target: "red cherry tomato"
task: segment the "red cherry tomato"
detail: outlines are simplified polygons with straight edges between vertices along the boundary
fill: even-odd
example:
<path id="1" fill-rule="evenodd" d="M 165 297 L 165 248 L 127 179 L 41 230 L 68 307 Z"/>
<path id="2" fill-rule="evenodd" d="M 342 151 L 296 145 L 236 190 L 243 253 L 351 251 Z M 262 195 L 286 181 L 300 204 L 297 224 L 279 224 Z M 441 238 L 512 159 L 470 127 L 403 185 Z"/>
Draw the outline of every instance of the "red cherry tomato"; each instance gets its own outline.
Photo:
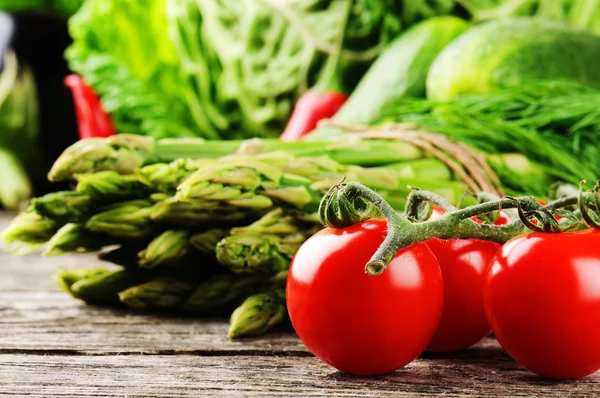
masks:
<path id="1" fill-rule="evenodd" d="M 382 274 L 378 276 L 368 276 L 363 268 L 384 239 L 387 232 L 386 221 L 372 220 L 341 229 L 326 228 L 308 239 L 297 252 L 290 268 L 287 284 L 287 305 L 291 320 L 297 333 L 309 350 L 326 363 L 344 372 L 363 375 L 384 374 L 400 368 L 414 360 L 426 347 L 439 321 L 443 303 L 443 284 L 438 262 L 425 244 L 416 244 L 399 252 Z"/>
<path id="2" fill-rule="evenodd" d="M 516 238 L 506 243 L 498 253 L 487 270 L 484 287 L 484 302 L 486 314 L 491 327 L 500 344 L 517 362 L 541 376 L 560 379 L 584 377 L 600 369 L 600 232 L 587 230 L 579 232 L 554 234 L 544 233 L 533 233 Z"/>
<path id="3" fill-rule="evenodd" d="M 494 225 L 505 225 L 510 223 L 511 221 L 507 214 L 505 212 L 501 211 L 498 216 L 498 217 L 494 223 Z"/>
<path id="4" fill-rule="evenodd" d="M 442 273 L 444 285 L 444 305 L 441 319 L 436 331 L 428 346 L 428 350 L 438 352 L 450 352 L 468 348 L 480 340 L 488 334 L 490 330 L 485 314 L 483 303 L 483 281 L 488 265 L 500 247 L 497 243 L 480 240 L 447 240 L 431 239 L 426 242 L 438 260 Z M 434 207 L 432 218 L 437 218 L 444 214 L 443 208 Z M 473 220 L 480 223 L 479 219 Z"/>
<path id="5" fill-rule="evenodd" d="M 444 288 L 444 305 L 441 319 L 436 331 L 428 346 L 428 350 L 438 352 L 447 352 L 456 351 L 468 348 L 486 336 L 490 331 L 483 305 L 483 284 L 485 273 L 490 262 L 499 248 L 499 244 L 492 242 L 472 239 L 468 240 L 447 240 L 431 239 L 426 242 L 438 260 L 442 273 Z"/>

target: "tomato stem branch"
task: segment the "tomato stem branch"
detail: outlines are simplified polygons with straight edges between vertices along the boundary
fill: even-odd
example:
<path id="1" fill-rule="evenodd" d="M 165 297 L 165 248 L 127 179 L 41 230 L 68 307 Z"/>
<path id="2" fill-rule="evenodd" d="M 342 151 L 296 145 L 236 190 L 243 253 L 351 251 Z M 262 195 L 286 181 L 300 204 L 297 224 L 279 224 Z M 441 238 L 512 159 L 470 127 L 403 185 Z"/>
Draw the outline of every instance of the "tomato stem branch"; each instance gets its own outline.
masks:
<path id="1" fill-rule="evenodd" d="M 458 209 L 444 198 L 434 193 L 417 189 L 413 189 L 408 195 L 405 210 L 405 216 L 409 217 L 417 214 L 420 203 L 425 201 L 430 202 L 440 207 L 447 212 L 454 211 Z"/>
<path id="2" fill-rule="evenodd" d="M 388 226 L 388 234 L 378 249 L 366 265 L 365 269 L 366 273 L 373 276 L 381 274 L 399 251 L 413 244 L 435 238 L 442 239 L 479 239 L 503 243 L 512 238 L 534 230 L 552 232 L 561 232 L 576 227 L 580 220 L 571 212 L 562 209 L 560 214 L 563 218 L 559 221 L 555 219 L 557 209 L 579 203 L 577 197 L 564 197 L 544 207 L 531 196 L 518 198 L 506 197 L 470 206 L 464 209 L 458 209 L 441 197 L 433 193 L 414 189 L 409 196 L 406 215 L 400 215 L 376 192 L 358 183 L 350 182 L 337 184 L 326 194 L 321 203 L 319 214 L 323 223 L 334 228 L 340 228 L 351 225 L 367 218 L 373 214 L 372 207 L 376 208 L 386 218 Z M 517 209 L 520 218 L 506 225 L 481 224 L 473 221 L 472 217 L 497 211 L 502 209 Z M 423 202 L 431 202 L 445 209 L 447 213 L 437 219 L 420 222 L 416 222 L 408 216 L 415 213 Z"/>
<path id="3" fill-rule="evenodd" d="M 578 204 L 579 200 L 578 196 L 569 196 L 567 197 L 563 197 L 553 201 L 547 204 L 545 207 L 554 210 L 570 206 L 574 206 Z"/>

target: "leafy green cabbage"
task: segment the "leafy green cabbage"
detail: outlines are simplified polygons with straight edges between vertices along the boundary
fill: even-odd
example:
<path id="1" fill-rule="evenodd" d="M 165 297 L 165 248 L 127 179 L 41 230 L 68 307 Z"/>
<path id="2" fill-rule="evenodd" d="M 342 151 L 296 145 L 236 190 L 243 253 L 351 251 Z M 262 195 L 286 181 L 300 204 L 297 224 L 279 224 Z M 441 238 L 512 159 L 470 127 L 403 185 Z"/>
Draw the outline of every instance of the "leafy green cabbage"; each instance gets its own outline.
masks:
<path id="1" fill-rule="evenodd" d="M 66 56 L 72 70 L 80 74 L 101 96 L 104 109 L 110 114 L 119 132 L 149 134 L 160 137 L 171 136 L 195 136 L 192 112 L 186 105 L 185 98 L 193 95 L 181 72 L 180 64 L 173 42 L 169 40 L 167 19 L 165 11 L 165 0 L 139 0 L 133 1 L 111 0 L 86 1 L 80 10 L 69 20 L 69 31 L 75 42 L 67 49 Z"/>
<path id="2" fill-rule="evenodd" d="M 409 25 L 433 15 L 451 12 L 455 0 L 417 1 L 377 0 L 120 0 L 88 0 L 69 22 L 73 42 L 66 55 L 72 69 L 81 75 L 100 95 L 104 109 L 110 114 L 119 132 L 138 133 L 162 137 L 200 136 L 206 138 L 242 138 L 258 136 L 277 136 L 285 126 L 297 97 L 319 80 L 325 63 L 335 50 L 335 44 L 345 17 L 344 10 L 349 9 L 348 23 L 344 31 L 339 74 L 343 88 L 350 92 L 383 47 Z"/>

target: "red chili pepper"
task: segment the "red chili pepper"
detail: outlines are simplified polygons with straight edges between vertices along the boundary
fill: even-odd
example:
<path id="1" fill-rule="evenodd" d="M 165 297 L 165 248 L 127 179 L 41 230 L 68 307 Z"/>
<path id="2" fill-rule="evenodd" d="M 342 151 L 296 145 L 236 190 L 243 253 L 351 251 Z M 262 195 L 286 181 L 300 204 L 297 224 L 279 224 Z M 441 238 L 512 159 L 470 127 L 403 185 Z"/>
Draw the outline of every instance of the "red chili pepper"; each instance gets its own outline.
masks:
<path id="1" fill-rule="evenodd" d="M 279 138 L 283 141 L 295 141 L 314 130 L 320 120 L 333 117 L 346 101 L 348 97 L 344 94 L 337 91 L 325 92 L 318 91 L 313 89 L 306 92 L 300 97 L 295 106 L 291 117 L 284 131 Z"/>
<path id="2" fill-rule="evenodd" d="M 78 125 L 79 139 L 98 137 L 102 138 L 111 136 L 116 134 L 115 129 L 109 117 L 104 111 L 101 106 L 99 98 L 90 86 L 86 84 L 82 77 L 76 74 L 70 74 L 64 80 L 65 85 L 70 89 L 73 95 Z"/>
<path id="3" fill-rule="evenodd" d="M 330 53 L 318 79 L 311 89 L 304 93 L 296 103 L 292 114 L 284 131 L 279 138 L 283 141 L 296 141 L 314 130 L 320 120 L 333 117 L 348 99 L 342 77 L 344 71 L 348 65 L 341 57 L 346 30 L 352 9 L 352 3 L 346 0 L 339 31 L 336 36 L 334 50 Z"/>

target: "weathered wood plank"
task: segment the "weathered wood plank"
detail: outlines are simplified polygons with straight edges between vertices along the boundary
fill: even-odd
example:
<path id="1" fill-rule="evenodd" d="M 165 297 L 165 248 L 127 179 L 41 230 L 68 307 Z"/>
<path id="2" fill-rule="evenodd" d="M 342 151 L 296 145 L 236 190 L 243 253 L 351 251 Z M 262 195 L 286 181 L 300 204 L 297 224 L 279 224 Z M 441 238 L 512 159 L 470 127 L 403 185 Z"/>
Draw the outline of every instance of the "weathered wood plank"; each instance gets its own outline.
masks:
<path id="1" fill-rule="evenodd" d="M 0 252 L 0 291 L 58 291 L 56 283 L 52 277 L 59 269 L 68 268 L 103 266 L 111 267 L 111 265 L 98 260 L 95 255 L 89 254 L 83 254 L 69 255 L 58 257 L 43 257 L 37 253 L 24 256 L 10 256 L 4 253 Z"/>
<path id="2" fill-rule="evenodd" d="M 306 349 L 293 333 L 281 333 L 266 339 L 260 338 L 233 342 L 226 337 L 228 325 L 225 320 L 207 320 L 148 315 L 122 310 L 88 306 L 61 292 L 0 292 L 0 352 L 59 351 L 74 354 L 106 355 L 131 353 L 146 354 L 169 353 L 196 353 L 220 351 L 225 352 L 253 352 L 257 351 L 269 354 L 277 353 L 281 355 L 307 355 Z"/>
<path id="3" fill-rule="evenodd" d="M 90 357 L 4 355 L 0 373 L 0 394 L 14 395 L 103 397 L 130 396 L 160 397 L 167 396 L 253 396 L 370 397 L 465 396 L 520 397 L 532 396 L 555 397 L 594 397 L 600 392 L 597 378 L 582 379 L 576 382 L 560 382 L 542 381 L 516 366 L 510 361 L 499 361 L 493 365 L 487 362 L 473 361 L 457 361 L 443 358 L 415 361 L 404 369 L 388 375 L 373 378 L 348 376 L 334 371 L 315 358 L 242 356 L 230 357 L 176 356 L 112 356 Z"/>
<path id="4" fill-rule="evenodd" d="M 489 396 L 529 396 L 592 396 L 600 391 L 600 374 L 576 382 L 554 383 L 543 381 L 513 362 L 501 349 L 494 339 L 488 338 L 470 350 L 455 355 L 439 355 L 427 353 L 404 370 L 379 378 L 354 378 L 337 373 L 311 356 L 293 333 L 282 333 L 255 339 L 232 341 L 225 338 L 226 322 L 159 317 L 85 306 L 59 293 L 4 292 L 0 294 L 0 358 L 5 366 L 0 367 L 0 381 L 12 373 L 21 384 L 12 385 L 7 393 L 25 392 L 28 386 L 43 385 L 46 390 L 33 390 L 42 395 L 59 395 L 64 387 L 67 394 L 93 395 L 92 387 L 103 394 L 158 396 L 167 394 L 172 387 L 179 395 L 193 394 L 200 388 L 211 396 L 231 394 L 235 391 L 262 396 L 268 391 L 281 396 L 291 395 L 384 396 L 400 392 L 408 396 L 432 394 L 452 394 L 475 395 L 483 391 Z M 87 381 L 65 380 L 62 373 Z M 135 385 L 137 389 L 127 390 L 128 384 Z"/>

